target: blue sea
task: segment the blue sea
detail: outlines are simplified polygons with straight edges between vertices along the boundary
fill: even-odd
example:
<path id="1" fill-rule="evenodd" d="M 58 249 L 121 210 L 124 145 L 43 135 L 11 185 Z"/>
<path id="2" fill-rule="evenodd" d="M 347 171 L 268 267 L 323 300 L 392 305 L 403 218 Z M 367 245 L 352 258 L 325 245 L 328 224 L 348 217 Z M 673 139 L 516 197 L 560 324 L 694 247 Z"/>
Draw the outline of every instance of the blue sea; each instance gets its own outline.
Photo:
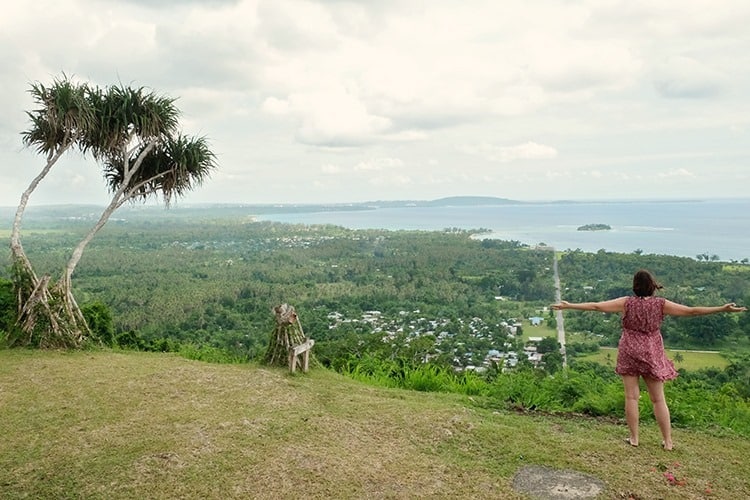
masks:
<path id="1" fill-rule="evenodd" d="M 530 245 L 543 243 L 559 250 L 578 249 L 589 252 L 603 250 L 621 253 L 631 253 L 639 249 L 645 254 L 675 255 L 693 258 L 705 254 L 723 261 L 750 259 L 750 199 L 726 200 L 599 202 L 514 203 L 483 206 L 466 206 L 375 208 L 371 210 L 314 212 L 264 215 L 261 219 L 292 223 L 313 224 L 331 224 L 353 229 L 424 230 L 440 230 L 448 228 L 475 229 L 484 228 L 492 231 L 483 237 L 517 241 Z M 576 228 L 587 224 L 608 224 L 612 230 L 598 231 L 580 231 Z"/>

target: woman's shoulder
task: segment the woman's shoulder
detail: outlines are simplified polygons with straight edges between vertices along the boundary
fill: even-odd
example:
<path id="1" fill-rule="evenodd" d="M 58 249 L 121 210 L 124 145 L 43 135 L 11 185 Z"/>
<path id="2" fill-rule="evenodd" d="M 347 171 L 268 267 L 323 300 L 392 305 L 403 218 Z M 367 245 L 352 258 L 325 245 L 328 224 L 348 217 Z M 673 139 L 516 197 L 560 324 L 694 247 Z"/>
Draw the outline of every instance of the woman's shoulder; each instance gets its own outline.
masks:
<path id="1" fill-rule="evenodd" d="M 660 304 L 662 307 L 666 300 L 664 297 L 654 296 L 639 296 L 634 295 L 630 296 L 626 296 L 624 301 L 628 304 L 634 303 L 653 304 Z"/>
<path id="2" fill-rule="evenodd" d="M 656 296 L 652 296 L 649 303 L 653 304 L 653 308 L 658 310 L 662 312 L 666 301 L 665 297 Z"/>

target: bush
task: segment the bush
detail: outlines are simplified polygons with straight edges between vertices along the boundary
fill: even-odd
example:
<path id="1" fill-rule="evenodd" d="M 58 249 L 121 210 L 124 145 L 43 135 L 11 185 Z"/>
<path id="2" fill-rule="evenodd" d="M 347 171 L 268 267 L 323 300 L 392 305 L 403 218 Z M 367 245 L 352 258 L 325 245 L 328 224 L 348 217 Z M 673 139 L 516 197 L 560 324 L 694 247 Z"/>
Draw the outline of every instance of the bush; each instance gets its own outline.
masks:
<path id="1" fill-rule="evenodd" d="M 620 417 L 624 416 L 624 391 L 621 383 L 609 382 L 610 383 L 599 384 L 599 387 L 590 386 L 580 397 L 571 404 L 571 409 L 575 412 L 593 416 L 616 416 Z"/>
<path id="2" fill-rule="evenodd" d="M 404 370 L 402 382 L 402 387 L 407 389 L 425 392 L 446 392 L 448 385 L 448 377 L 438 368 L 433 365 L 427 365 L 413 369 L 408 369 Z"/>
<path id="3" fill-rule="evenodd" d="M 133 330 L 130 330 L 117 335 L 115 339 L 116 345 L 124 349 L 130 349 L 142 351 L 148 350 L 149 343 L 141 337 L 139 333 Z"/>
<path id="4" fill-rule="evenodd" d="M 451 379 L 447 385 L 447 390 L 450 392 L 456 392 L 471 396 L 486 395 L 489 391 L 490 383 L 486 380 L 480 377 L 476 372 L 470 371 L 465 371 L 460 374 L 452 374 Z"/>
<path id="5" fill-rule="evenodd" d="M 148 350 L 159 352 L 179 352 L 182 347 L 180 343 L 176 341 L 169 338 L 160 338 L 152 341 Z"/>
<path id="6" fill-rule="evenodd" d="M 361 358 L 351 356 L 346 363 L 341 369 L 341 372 L 353 378 L 353 379 L 387 387 L 400 387 L 402 377 L 399 375 L 401 372 L 396 362 L 388 360 L 382 360 L 373 356 L 367 355 Z"/>
<path id="7" fill-rule="evenodd" d="M 87 323 L 92 335 L 92 340 L 112 347 L 115 343 L 114 322 L 111 310 L 107 305 L 100 301 L 93 301 L 82 306 L 81 311 Z"/>
<path id="8" fill-rule="evenodd" d="M 9 333 L 15 323 L 17 308 L 16 297 L 14 291 L 13 283 L 11 281 L 0 278 L 0 339 L 5 337 L 4 333 Z"/>
<path id="9" fill-rule="evenodd" d="M 540 370 L 524 369 L 518 371 L 506 373 L 495 379 L 490 390 L 490 395 L 496 399 L 506 402 L 515 408 L 526 410 L 543 410 L 554 411 L 560 409 L 560 405 L 555 403 L 557 397 L 551 392 L 549 382 L 550 378 Z"/>

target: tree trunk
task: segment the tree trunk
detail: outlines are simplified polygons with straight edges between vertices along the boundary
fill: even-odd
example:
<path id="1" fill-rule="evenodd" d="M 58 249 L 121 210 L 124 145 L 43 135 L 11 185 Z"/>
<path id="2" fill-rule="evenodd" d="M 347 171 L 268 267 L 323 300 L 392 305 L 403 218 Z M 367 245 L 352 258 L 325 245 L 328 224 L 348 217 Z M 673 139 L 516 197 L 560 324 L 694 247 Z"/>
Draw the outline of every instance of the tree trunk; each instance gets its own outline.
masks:
<path id="1" fill-rule="evenodd" d="M 55 292 L 50 289 L 50 276 L 38 278 L 22 246 L 20 238 L 21 222 L 31 194 L 61 156 L 72 145 L 73 141 L 64 141 L 63 145 L 47 156 L 47 163 L 40 173 L 34 178 L 22 195 L 14 217 L 10 240 L 13 279 L 18 308 L 15 331 L 8 333 L 9 345 L 36 345 L 42 347 L 66 347 L 72 344 L 79 345 L 82 339 L 80 331 L 68 340 L 64 339 L 62 328 L 68 321 L 64 318 L 58 318 L 53 310 L 61 304 Z"/>
<path id="2" fill-rule="evenodd" d="M 281 366 L 286 366 L 289 354 L 289 348 L 304 343 L 306 339 L 298 317 L 293 306 L 287 304 L 283 304 L 273 308 L 276 318 L 276 325 L 274 331 L 271 336 L 265 358 L 265 364 Z"/>
<path id="3" fill-rule="evenodd" d="M 58 283 L 51 284 L 49 275 L 39 280 L 34 273 L 31 265 L 20 243 L 20 220 L 30 194 L 67 147 L 63 148 L 48 159 L 48 164 L 23 195 L 16 216 L 11 237 L 11 247 L 13 255 L 14 273 L 19 306 L 17 323 L 18 331 L 8 334 L 9 345 L 34 346 L 42 348 L 76 348 L 81 346 L 86 339 L 90 338 L 91 332 L 79 307 L 72 293 L 72 276 L 80 260 L 85 248 L 95 235 L 106 223 L 114 211 L 135 195 L 136 189 L 127 190 L 132 175 L 140 168 L 144 157 L 156 146 L 154 140 L 141 154 L 131 169 L 127 167 L 123 184 L 114 194 L 110 203 L 105 209 L 95 225 L 73 251 Z"/>
<path id="4" fill-rule="evenodd" d="M 115 197 L 105 209 L 97 222 L 91 229 L 87 235 L 78 244 L 73 251 L 64 271 L 61 282 L 66 284 L 69 291 L 72 289 L 71 286 L 72 276 L 82 256 L 84 249 L 97 233 L 106 223 L 114 212 L 124 201 L 120 199 L 120 195 L 118 192 Z"/>
<path id="5" fill-rule="evenodd" d="M 40 173 L 34 178 L 22 195 L 14 217 L 11 233 L 10 244 L 14 274 L 16 291 L 18 299 L 19 310 L 23 308 L 26 300 L 37 286 L 39 281 L 34 272 L 32 266 L 25 253 L 20 240 L 21 221 L 31 195 L 41 181 L 60 157 L 69 147 L 70 143 L 59 148 L 54 154 L 48 155 L 47 163 Z"/>
<path id="6" fill-rule="evenodd" d="M 63 283 L 51 284 L 50 277 L 46 275 L 39 279 L 31 275 L 19 265 L 15 265 L 15 282 L 19 284 L 19 308 L 15 331 L 8 333 L 9 346 L 33 346 L 41 348 L 79 348 L 90 333 L 81 312 L 71 294 L 69 287 Z M 21 299 L 20 293 L 30 288 L 28 295 Z"/>
<path id="7" fill-rule="evenodd" d="M 14 259 L 20 259 L 24 261 L 26 265 L 30 270 L 31 266 L 23 250 L 20 240 L 20 233 L 21 221 L 31 194 L 36 188 L 41 181 L 48 173 L 52 167 L 60 157 L 70 146 L 73 142 L 68 142 L 59 148 L 54 154 L 50 153 L 47 160 L 47 163 L 40 173 L 34 178 L 28 187 L 22 194 L 21 199 L 14 218 L 11 234 L 10 242 L 10 246 Z"/>

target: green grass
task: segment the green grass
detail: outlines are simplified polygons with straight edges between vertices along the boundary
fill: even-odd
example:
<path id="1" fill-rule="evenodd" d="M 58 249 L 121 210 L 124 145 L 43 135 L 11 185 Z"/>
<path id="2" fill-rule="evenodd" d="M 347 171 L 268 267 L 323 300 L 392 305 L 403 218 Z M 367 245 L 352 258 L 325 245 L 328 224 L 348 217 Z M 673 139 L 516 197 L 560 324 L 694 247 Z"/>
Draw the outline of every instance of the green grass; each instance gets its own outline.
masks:
<path id="1" fill-rule="evenodd" d="M 3 349 L 0 360 L 0 498 L 270 498 L 522 498 L 511 490 L 514 475 L 522 466 L 535 465 L 575 470 L 596 476 L 608 485 L 602 498 L 705 498 L 708 487 L 713 498 L 747 498 L 750 494 L 746 457 L 750 454 L 750 439 L 675 428 L 675 452 L 663 452 L 655 423 L 642 424 L 640 448 L 624 445 L 625 425 L 617 420 L 526 414 L 487 409 L 472 397 L 373 387 L 320 368 L 301 375 L 254 365 L 210 364 L 167 354 L 111 352 L 46 352 Z M 686 483 L 675 487 L 664 478 L 667 471 Z"/>
<path id="2" fill-rule="evenodd" d="M 548 324 L 545 320 L 541 325 L 533 326 L 528 321 L 524 321 L 522 328 L 522 338 L 526 341 L 528 341 L 529 337 L 557 337 L 557 330 L 548 326 Z"/>
<path id="3" fill-rule="evenodd" d="M 732 264 L 727 264 L 723 266 L 722 267 L 722 271 L 727 272 L 750 272 L 750 266 L 746 265 Z"/>
<path id="4" fill-rule="evenodd" d="M 682 356 L 683 360 L 679 362 L 674 362 L 675 367 L 693 371 L 705 368 L 716 368 L 723 369 L 727 367 L 729 362 L 721 353 L 666 349 L 667 356 L 674 361 L 675 354 L 679 352 Z M 602 347 L 599 352 L 579 357 L 577 359 L 589 361 L 594 361 L 609 366 L 614 366 L 617 354 L 617 348 L 612 348 Z"/>

